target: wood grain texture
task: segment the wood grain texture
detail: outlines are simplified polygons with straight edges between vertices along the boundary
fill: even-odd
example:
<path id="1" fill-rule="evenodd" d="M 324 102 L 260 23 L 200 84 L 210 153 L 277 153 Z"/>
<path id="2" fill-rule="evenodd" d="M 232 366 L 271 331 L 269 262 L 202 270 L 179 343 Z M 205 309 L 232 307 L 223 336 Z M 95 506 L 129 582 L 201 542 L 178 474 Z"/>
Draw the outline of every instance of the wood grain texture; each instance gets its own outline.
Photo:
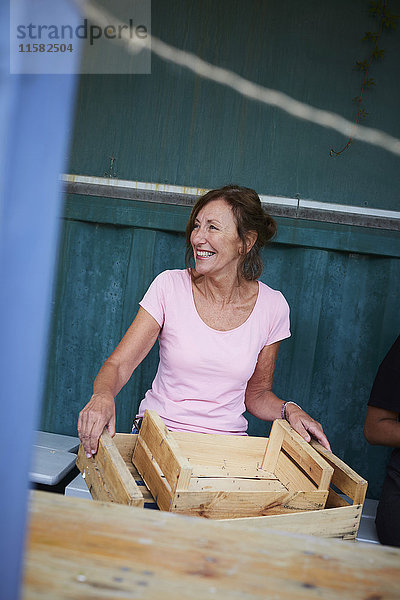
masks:
<path id="1" fill-rule="evenodd" d="M 281 452 L 278 457 L 277 463 L 275 469 L 275 474 L 276 476 L 288 490 L 300 490 L 309 491 L 316 490 L 317 486 L 309 479 L 285 453 Z"/>
<path id="2" fill-rule="evenodd" d="M 354 504 L 363 504 L 365 499 L 368 483 L 366 480 L 359 475 L 349 466 L 332 453 L 327 451 L 322 445 L 312 439 L 311 444 L 332 467 L 334 470 L 332 482 L 340 491 L 348 496 L 352 500 Z"/>
<path id="3" fill-rule="evenodd" d="M 270 439 L 273 434 L 273 429 L 277 427 L 283 428 L 285 432 L 282 444 L 282 448 L 289 456 L 292 460 L 316 485 L 318 489 L 324 490 L 328 490 L 333 474 L 333 469 L 322 456 L 292 428 L 286 420 L 279 419 L 274 421 L 270 436 Z"/>
<path id="4" fill-rule="evenodd" d="M 193 435 L 176 437 L 167 429 L 158 415 L 153 411 L 146 411 L 132 456 L 132 460 L 161 509 L 214 519 L 219 519 L 323 509 L 328 496 L 328 485 L 334 469 L 283 420 L 274 421 L 269 440 L 263 439 L 263 445 L 246 436 L 210 436 L 201 433 L 202 440 Z M 273 477 L 268 470 L 261 479 L 259 465 L 266 465 L 270 469 L 275 468 L 284 445 L 291 455 L 288 460 L 290 468 L 283 485 L 275 473 Z M 227 460 L 232 466 L 236 458 L 242 468 L 259 472 L 256 478 L 227 476 L 222 468 Z M 202 455 L 197 444 L 206 446 L 207 477 L 192 477 L 193 471 L 201 472 Z M 186 486 L 178 487 L 179 475 L 184 469 Z M 187 453 L 198 459 L 198 465 L 189 462 Z M 179 439 L 184 439 L 185 451 L 181 448 Z M 258 460 L 254 465 L 254 448 Z M 236 445 L 241 448 L 240 459 Z M 250 451 L 245 451 L 248 443 Z M 318 480 L 315 485 L 311 479 Z"/>
<path id="5" fill-rule="evenodd" d="M 188 489 L 191 491 L 211 490 L 220 491 L 256 491 L 287 492 L 286 488 L 276 477 L 267 479 L 261 479 L 242 477 L 217 477 L 192 477 Z"/>
<path id="6" fill-rule="evenodd" d="M 168 483 L 173 493 L 177 490 L 187 490 L 192 473 L 192 468 L 186 458 L 181 451 L 179 445 L 164 424 L 162 420 L 156 412 L 151 410 L 146 410 L 144 416 L 138 437 L 139 441 L 144 440 L 148 449 L 151 453 L 153 458 L 153 464 L 157 464 L 160 468 Z M 132 458 L 133 465 L 135 464 L 136 454 L 136 446 Z"/>
<path id="7" fill-rule="evenodd" d="M 277 424 L 273 422 L 269 438 L 266 447 L 265 452 L 261 466 L 264 469 L 275 474 L 277 464 L 279 456 L 281 452 L 282 445 L 285 435 L 285 430 Z"/>
<path id="8" fill-rule="evenodd" d="M 166 511 L 171 510 L 172 498 L 172 491 L 170 486 L 157 464 L 153 459 L 152 453 L 143 439 L 138 438 L 135 448 L 134 455 L 135 465 L 141 477 L 150 491 L 152 496 L 161 510 Z"/>
<path id="9" fill-rule="evenodd" d="M 238 436 L 181 432 L 171 432 L 172 436 L 178 443 L 182 453 L 187 459 L 193 470 L 193 477 L 210 476 L 242 477 L 269 478 L 272 474 L 260 468 L 268 439 L 264 437 Z"/>
<path id="10" fill-rule="evenodd" d="M 266 470 L 271 471 L 279 478 L 283 476 L 286 486 L 292 490 L 315 489 L 328 490 L 333 473 L 333 468 L 290 426 L 288 422 L 282 419 L 276 419 L 272 425 L 271 431 L 262 465 Z M 283 451 L 288 459 L 279 460 Z"/>
<path id="11" fill-rule="evenodd" d="M 353 543 L 283 532 L 271 529 L 256 529 L 232 523 L 226 524 L 114 504 L 90 503 L 84 500 L 36 491 L 32 496 L 22 592 L 22 600 L 109 600 L 119 598 L 138 598 L 145 600 L 184 598 L 190 600 L 202 600 L 206 598 L 248 600 L 275 598 L 282 600 L 335 600 L 339 598 L 357 600 L 397 600 L 400 576 L 400 549 L 359 544 L 356 551 Z"/>
<path id="12" fill-rule="evenodd" d="M 299 512 L 295 514 L 287 514 L 260 516 L 261 517 L 237 518 L 233 520 L 234 524 L 238 526 L 250 527 L 260 532 L 263 528 L 267 532 L 271 528 L 294 533 L 313 535 L 318 537 L 339 538 L 350 540 L 355 540 L 358 532 L 362 511 L 362 505 L 354 505 L 352 506 L 344 505 L 344 507 L 338 507 L 326 510 Z M 223 522 L 232 522 L 229 520 Z"/>
<path id="13" fill-rule="evenodd" d="M 93 459 L 89 460 L 86 456 L 82 446 L 80 446 L 77 457 L 76 464 L 84 479 L 91 495 L 94 500 L 109 502 L 113 502 L 113 497 L 112 493 L 104 479 L 94 460 Z"/>
<path id="14" fill-rule="evenodd" d="M 122 457 L 108 432 L 104 430 L 99 440 L 98 450 L 95 456 L 89 459 L 86 456 L 81 445 L 80 446 L 76 463 L 83 476 L 94 499 L 111 501 L 134 506 L 139 506 L 143 507 L 144 501 L 140 490 L 136 484 L 134 479 L 128 470 Z"/>
<path id="15" fill-rule="evenodd" d="M 176 496 L 174 503 L 170 487 L 145 442 L 140 439 L 136 458 L 140 473 L 132 463 L 133 452 L 137 444 L 138 435 L 117 433 L 112 440 L 127 469 L 139 487 L 146 507 L 154 507 L 156 498 L 161 509 L 167 511 L 172 509 L 182 513 L 222 520 L 236 519 L 264 527 L 269 527 L 268 517 L 275 517 L 271 526 L 299 533 L 309 533 L 324 537 L 335 537 L 355 540 L 361 519 L 362 503 L 353 502 L 354 493 L 348 500 L 330 489 L 326 500 L 326 492 L 315 496 L 316 486 L 295 465 L 285 453 L 280 453 L 276 469 L 279 478 L 258 468 L 252 472 L 247 463 L 263 456 L 266 439 L 246 437 L 210 435 L 178 432 L 169 432 L 188 461 L 204 458 L 207 463 L 205 477 L 202 467 L 192 462 L 193 475 L 189 484 L 190 497 Z M 313 442 L 314 448 L 328 458 L 335 471 L 337 481 L 344 481 L 346 489 L 356 490 L 355 485 L 360 485 L 365 492 L 366 481 L 334 455 L 325 451 L 319 444 Z M 100 471 L 91 467 L 92 474 L 87 482 L 95 499 L 109 502 L 113 500 Z M 226 457 L 222 468 L 220 456 L 215 451 L 216 443 Z M 275 502 L 260 494 L 261 491 L 275 493 Z M 81 449 L 78 459 L 89 463 Z M 277 493 L 282 506 L 276 505 Z M 248 492 L 257 492 L 250 500 Z M 321 510 L 325 498 L 327 510 Z M 236 459 L 240 462 L 239 468 L 235 469 Z M 251 509 L 253 517 L 245 516 Z M 304 490 L 300 495 L 298 489 Z M 228 476 L 231 471 L 234 475 Z"/>
<path id="16" fill-rule="evenodd" d="M 116 433 L 116 435 L 112 439 L 126 465 L 128 463 L 132 464 L 132 456 L 134 448 L 136 444 L 137 434 Z"/>
<path id="17" fill-rule="evenodd" d="M 330 489 L 329 492 L 326 504 L 326 508 L 343 507 L 347 507 L 352 506 L 351 502 L 350 502 L 344 497 L 332 489 Z"/>
<path id="18" fill-rule="evenodd" d="M 237 485 L 236 489 L 221 490 L 210 490 L 193 491 L 189 490 L 178 493 L 174 496 L 171 506 L 171 511 L 189 515 L 195 515 L 210 519 L 234 519 L 240 517 L 256 517 L 266 515 L 274 515 L 301 512 L 307 510 L 314 511 L 323 509 L 328 495 L 328 491 L 298 492 L 291 492 L 282 488 L 272 491 L 263 489 L 259 490 L 239 490 Z M 221 487 L 225 487 L 222 482 Z"/>
<path id="19" fill-rule="evenodd" d="M 138 486 L 143 497 L 145 507 L 147 508 L 156 507 L 156 504 L 150 492 L 146 486 L 138 471 L 132 462 L 132 456 L 137 440 L 137 434 L 116 433 L 113 439 L 113 441 L 121 456 L 125 463 L 127 469 L 135 481 L 136 485 Z"/>

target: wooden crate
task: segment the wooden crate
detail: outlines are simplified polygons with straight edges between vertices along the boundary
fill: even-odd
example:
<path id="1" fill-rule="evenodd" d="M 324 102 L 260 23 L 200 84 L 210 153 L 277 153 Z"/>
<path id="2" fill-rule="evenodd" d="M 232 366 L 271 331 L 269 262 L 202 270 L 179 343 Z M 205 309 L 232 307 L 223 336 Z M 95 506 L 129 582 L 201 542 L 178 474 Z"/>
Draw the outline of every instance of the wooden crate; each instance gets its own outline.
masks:
<path id="1" fill-rule="evenodd" d="M 146 411 L 132 458 L 133 463 L 142 477 L 161 510 L 219 519 L 268 515 L 323 509 L 327 500 L 334 468 L 284 420 L 276 420 L 273 424 L 269 439 L 244 436 L 229 436 L 186 433 L 170 433 L 155 411 Z"/>
<path id="2" fill-rule="evenodd" d="M 310 511 L 267 516 L 233 519 L 236 525 L 246 527 L 251 527 L 258 530 L 263 529 L 277 529 L 292 533 L 304 533 L 321 537 L 355 540 L 359 529 L 368 483 L 339 458 L 327 450 L 317 442 L 313 440 L 311 444 L 325 459 L 334 469 L 333 475 L 325 509 L 317 511 Z"/>
<path id="3" fill-rule="evenodd" d="M 368 483 L 332 453 L 328 452 L 316 442 L 310 442 L 313 447 L 334 469 L 325 509 L 310 510 L 293 514 L 293 509 L 287 514 L 277 514 L 266 516 L 234 518 L 235 523 L 239 526 L 272 529 L 279 529 L 294 533 L 309 534 L 331 538 L 355 539 L 359 527 L 362 509 Z M 105 430 L 100 439 L 100 455 L 105 447 L 109 452 L 108 469 L 104 469 L 99 453 L 93 459 L 87 459 L 82 448 L 79 449 L 77 464 L 83 474 L 94 499 L 141 506 L 154 507 L 154 500 L 132 463 L 132 459 L 137 443 L 138 435 L 118 433 L 112 440 Z M 216 472 L 234 478 L 250 478 L 259 474 L 258 462 L 265 452 L 266 438 L 254 438 L 243 436 L 224 436 L 167 432 L 178 445 L 180 452 L 185 455 L 191 466 L 203 462 L 202 472 L 207 476 Z M 221 464 L 213 449 L 216 443 L 223 444 L 226 451 L 226 456 Z M 115 452 L 109 451 L 114 445 Z M 226 519 L 227 527 L 230 521 Z"/>

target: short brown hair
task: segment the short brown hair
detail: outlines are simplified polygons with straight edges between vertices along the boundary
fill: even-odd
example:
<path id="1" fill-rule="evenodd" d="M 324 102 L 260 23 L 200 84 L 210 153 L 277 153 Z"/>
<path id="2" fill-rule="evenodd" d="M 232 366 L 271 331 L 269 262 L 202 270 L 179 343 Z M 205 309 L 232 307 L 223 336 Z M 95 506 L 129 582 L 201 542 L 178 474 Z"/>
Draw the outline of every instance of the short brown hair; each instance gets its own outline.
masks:
<path id="1" fill-rule="evenodd" d="M 193 253 L 190 238 L 199 211 L 212 200 L 223 199 L 230 205 L 236 222 L 238 234 L 242 242 L 244 251 L 238 267 L 238 275 L 243 277 L 247 280 L 255 280 L 262 274 L 263 266 L 259 251 L 267 242 L 273 238 L 277 230 L 276 222 L 263 208 L 258 194 L 252 189 L 235 185 L 229 185 L 217 189 L 211 190 L 197 200 L 193 208 L 186 227 L 186 254 L 185 259 L 186 267 L 190 268 L 190 263 L 193 258 Z M 247 234 L 251 231 L 257 232 L 257 239 L 250 251 L 246 253 Z"/>

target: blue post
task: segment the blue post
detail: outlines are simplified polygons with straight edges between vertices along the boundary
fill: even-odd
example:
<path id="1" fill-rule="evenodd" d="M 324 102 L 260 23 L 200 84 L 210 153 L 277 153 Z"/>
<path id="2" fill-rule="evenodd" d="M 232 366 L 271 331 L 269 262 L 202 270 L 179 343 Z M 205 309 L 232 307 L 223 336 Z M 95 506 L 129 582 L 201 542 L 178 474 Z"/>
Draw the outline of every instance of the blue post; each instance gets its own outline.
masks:
<path id="1" fill-rule="evenodd" d="M 46 350 L 59 225 L 62 208 L 62 196 L 59 176 L 67 167 L 66 161 L 76 79 L 74 75 L 9 75 L 9 7 L 4 1 L 0 5 L 0 176 L 0 403 L 1 409 L 0 512 L 1 518 L 0 553 L 0 598 L 7 600 L 13 600 L 19 597 L 26 523 L 26 511 L 33 433 L 38 421 L 46 356 Z M 58 0 L 52 3 L 55 17 L 70 22 L 78 16 L 72 1 Z M 32 0 L 21 0 L 22 9 L 32 10 Z"/>

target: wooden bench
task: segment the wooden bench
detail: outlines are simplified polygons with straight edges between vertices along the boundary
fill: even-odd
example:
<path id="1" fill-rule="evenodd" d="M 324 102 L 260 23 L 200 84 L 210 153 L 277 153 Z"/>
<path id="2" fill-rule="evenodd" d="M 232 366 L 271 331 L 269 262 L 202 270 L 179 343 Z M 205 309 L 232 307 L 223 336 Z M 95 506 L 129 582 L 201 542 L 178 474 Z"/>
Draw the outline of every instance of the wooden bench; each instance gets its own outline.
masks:
<path id="1" fill-rule="evenodd" d="M 117 598 L 162 598 L 169 600 L 179 598 L 224 600 L 229 599 L 264 600 L 268 598 L 307 600 L 321 598 L 362 600 L 376 598 L 395 600 L 399 599 L 400 549 L 368 544 L 352 544 L 280 531 L 243 527 L 234 522 L 219 522 L 120 505 L 86 501 L 57 494 L 35 492 L 32 496 L 26 547 L 22 595 L 23 600 L 77 598 L 111 600 Z"/>

